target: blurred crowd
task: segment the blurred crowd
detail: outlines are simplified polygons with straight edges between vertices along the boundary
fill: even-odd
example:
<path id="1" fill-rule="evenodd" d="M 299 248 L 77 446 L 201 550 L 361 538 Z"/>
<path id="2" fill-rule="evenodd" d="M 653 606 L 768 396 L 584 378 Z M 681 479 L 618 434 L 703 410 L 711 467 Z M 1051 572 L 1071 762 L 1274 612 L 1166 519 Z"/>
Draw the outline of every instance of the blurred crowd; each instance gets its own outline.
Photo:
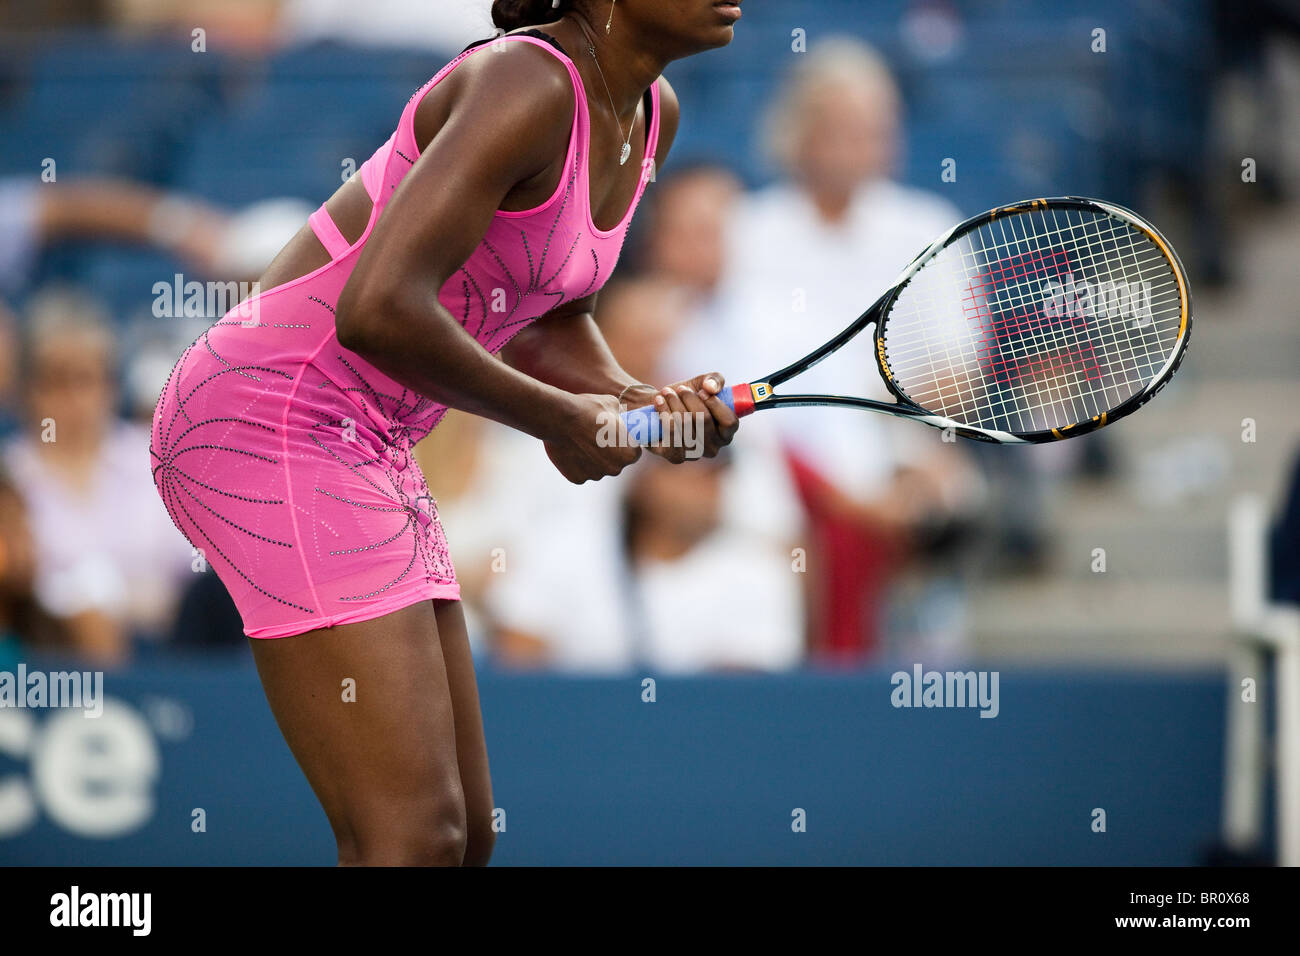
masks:
<path id="1" fill-rule="evenodd" d="M 416 449 L 447 532 L 477 653 L 497 666 L 594 673 L 641 666 L 679 672 L 863 666 L 889 658 L 938 662 L 968 650 L 967 596 L 973 575 L 1034 571 L 1042 548 L 1036 517 L 1043 474 L 1104 468 L 1104 442 L 1068 443 L 1036 455 L 944 440 L 940 432 L 856 411 L 802 409 L 747 418 L 734 445 L 716 460 L 673 467 L 651 456 L 617 479 L 574 488 L 553 471 L 540 444 L 483 419 L 454 412 Z M 600 295 L 597 320 L 624 367 L 639 380 L 662 384 L 717 370 L 735 382 L 774 371 L 830 338 L 868 307 L 927 242 L 963 217 L 945 198 L 895 181 L 902 120 L 900 91 L 883 58 L 861 42 L 824 38 L 788 75 L 767 113 L 762 139 L 780 178 L 750 191 L 724 161 L 669 161 L 641 209 L 617 276 Z M 152 483 L 147 449 L 149 417 L 173 360 L 209 321 L 112 316 L 87 288 L 51 287 L 0 315 L 0 661 L 30 648 L 112 667 L 152 654 L 245 646 L 238 616 L 219 580 L 170 523 Z M 0 180 L 0 299 L 23 284 L 47 250 L 64 241 L 129 243 L 161 250 L 194 278 L 252 282 L 313 207 L 289 200 L 232 212 L 146 184 L 109 179 L 46 183 L 36 173 Z M 490 32 L 484 4 L 376 0 L 361 7 L 332 0 L 62 0 L 32 11 L 10 4 L 0 15 L 0 32 L 42 27 L 205 28 L 255 51 L 294 37 L 408 43 L 418 34 L 443 51 Z M 867 337 L 844 348 L 800 380 L 807 390 L 887 399 Z"/>
<path id="2" fill-rule="evenodd" d="M 110 29 L 135 33 L 203 29 L 211 39 L 226 48 L 237 47 L 253 51 L 267 50 L 285 43 L 331 39 L 370 45 L 410 46 L 418 43 L 440 52 L 461 46 L 492 33 L 488 4 L 470 0 L 371 0 L 363 5 L 339 0 L 45 0 L 39 5 L 7 4 L 0 8 L 0 32 L 37 32 L 83 28 Z"/>
<path id="3" fill-rule="evenodd" d="M 989 483 L 972 451 L 933 432 L 857 413 L 810 409 L 749 419 L 733 447 L 717 460 L 672 467 L 650 456 L 620 479 L 574 488 L 552 470 L 539 443 L 480 418 L 454 413 L 417 449 L 448 534 L 478 651 L 503 666 L 611 672 L 640 664 L 673 671 L 782 669 L 810 662 L 853 667 L 889 654 L 960 654 L 964 639 L 962 565 L 976 520 L 990 505 Z M 668 382 L 715 370 L 738 380 L 775 369 L 829 338 L 859 314 L 927 241 L 962 217 L 943 198 L 892 182 L 899 131 L 899 92 L 880 57 L 854 40 L 826 43 L 793 74 L 768 117 L 769 147 L 785 178 L 751 193 L 725 164 L 696 162 L 666 173 L 651 191 L 619 275 L 601 294 L 597 321 L 628 371 L 643 381 Z M 13 641 L 113 665 L 146 651 L 242 645 L 240 622 L 219 581 L 171 526 L 152 485 L 146 450 L 149 413 L 181 342 L 174 327 L 124 331 L 86 289 L 51 288 L 29 299 L 21 317 L 3 313 L 3 476 L 0 480 L 0 625 Z M 48 245 L 69 238 L 154 245 L 199 275 L 219 280 L 256 278 L 254 243 L 264 263 L 298 224 L 299 210 L 246 223 L 197 199 L 116 180 L 44 185 L 33 178 L 0 181 L 0 288 L 16 285 Z M 867 340 L 851 345 L 809 374 L 809 389 L 885 397 Z"/>

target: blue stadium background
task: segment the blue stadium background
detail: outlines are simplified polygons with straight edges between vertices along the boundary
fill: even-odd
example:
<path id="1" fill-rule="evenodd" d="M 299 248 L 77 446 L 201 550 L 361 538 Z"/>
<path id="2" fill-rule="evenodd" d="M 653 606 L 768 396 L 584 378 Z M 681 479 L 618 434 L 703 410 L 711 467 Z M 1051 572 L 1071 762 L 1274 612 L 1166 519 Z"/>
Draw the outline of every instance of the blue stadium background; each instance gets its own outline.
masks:
<path id="1" fill-rule="evenodd" d="M 642 703 L 639 682 L 482 674 L 482 694 L 499 804 L 508 815 L 495 860 L 504 864 L 628 863 L 1191 864 L 1214 838 L 1220 799 L 1224 685 L 1219 673 L 1133 674 L 1002 671 L 1002 715 L 981 721 L 973 710 L 899 712 L 890 707 L 888 673 L 660 682 L 658 703 Z M 772 64 L 789 62 L 791 8 L 810 37 L 847 31 L 875 44 L 897 69 L 908 110 L 904 181 L 935 188 L 943 158 L 960 156 L 958 180 L 944 189 L 965 212 L 1034 195 L 1085 194 L 1131 202 L 1143 166 L 1195 161 L 1204 138 L 1198 96 L 1211 66 L 1182 52 L 1209 46 L 1194 31 L 1210 29 L 1204 3 L 1121 0 L 1052 4 L 1007 0 L 962 0 L 966 31 L 952 50 L 927 50 L 899 30 L 905 0 L 784 2 L 746 7 L 747 42 L 671 70 L 686 116 L 675 159 L 727 157 L 753 185 L 772 176 L 754 139 L 760 111 L 780 79 Z M 430 53 L 296 48 L 260 60 L 193 54 L 182 44 L 115 40 L 96 33 L 0 50 L 0 173 L 28 172 L 58 155 L 61 174 L 121 174 L 192 192 L 231 207 L 286 194 L 321 202 L 340 182 L 339 157 L 365 158 L 387 138 L 407 97 L 445 62 Z M 327 824 L 275 728 L 251 665 L 244 663 L 160 664 L 109 677 L 107 690 L 142 719 L 160 763 L 145 788 L 147 820 L 131 834 L 96 840 L 72 832 L 47 813 L 19 837 L 0 838 L 0 863 L 332 863 Z M 136 250 L 63 246 L 47 258 L 35 282 L 66 276 L 95 288 L 122 315 L 148 304 L 155 279 L 173 271 L 167 260 Z M 38 752 L 0 747 L 0 781 L 37 779 Z M 188 713 L 189 732 L 173 740 L 143 717 L 160 698 Z M 1107 30 L 1106 69 L 1088 41 L 1097 26 Z M 792 809 L 808 810 L 808 833 L 791 834 Z M 1099 806 L 1108 812 L 1108 832 L 1093 833 L 1090 814 Z M 193 809 L 207 811 L 207 833 L 191 831 Z M 86 738 L 88 752 L 114 743 Z"/>
<path id="2" fill-rule="evenodd" d="M 744 43 L 673 66 L 668 73 L 682 101 L 684 121 L 672 162 L 722 157 L 755 186 L 771 177 L 754 130 L 782 75 L 775 65 L 789 63 L 794 21 L 811 41 L 834 32 L 858 35 L 877 46 L 897 70 L 907 107 L 903 180 L 936 189 L 943 159 L 959 157 L 957 181 L 943 184 L 944 194 L 969 214 L 1009 201 L 1043 195 L 1099 195 L 1130 205 L 1145 167 L 1198 162 L 1205 142 L 1203 90 L 1213 64 L 1186 54 L 1213 48 L 1204 38 L 1210 22 L 1204 0 L 1121 0 L 1052 4 L 1023 0 L 962 0 L 962 33 L 950 46 L 917 39 L 903 17 L 909 0 L 786 2 L 747 8 Z M 59 156 L 59 174 L 118 174 L 173 187 L 234 207 L 281 195 L 321 202 L 342 182 L 341 156 L 361 162 L 387 139 L 407 98 L 446 62 L 430 52 L 299 47 L 256 59 L 193 52 L 180 42 L 113 41 L 98 33 L 34 45 L 7 44 L 0 55 L 0 174 L 36 170 L 45 157 Z M 59 276 L 89 283 L 121 313 L 148 303 L 156 276 L 170 274 L 169 263 L 151 253 L 100 248 L 59 249 L 34 284 Z M 1092 30 L 1106 29 L 1106 53 L 1092 53 Z"/>

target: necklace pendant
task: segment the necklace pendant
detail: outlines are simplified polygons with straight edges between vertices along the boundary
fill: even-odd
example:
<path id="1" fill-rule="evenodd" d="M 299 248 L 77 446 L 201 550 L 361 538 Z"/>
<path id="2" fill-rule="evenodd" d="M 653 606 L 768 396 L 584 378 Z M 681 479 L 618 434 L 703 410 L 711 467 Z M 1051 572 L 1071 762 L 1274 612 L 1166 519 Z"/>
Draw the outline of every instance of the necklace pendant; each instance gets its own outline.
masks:
<path id="1" fill-rule="evenodd" d="M 632 151 L 630 143 L 624 143 L 621 150 L 620 161 L 620 165 L 626 165 L 629 160 Z"/>

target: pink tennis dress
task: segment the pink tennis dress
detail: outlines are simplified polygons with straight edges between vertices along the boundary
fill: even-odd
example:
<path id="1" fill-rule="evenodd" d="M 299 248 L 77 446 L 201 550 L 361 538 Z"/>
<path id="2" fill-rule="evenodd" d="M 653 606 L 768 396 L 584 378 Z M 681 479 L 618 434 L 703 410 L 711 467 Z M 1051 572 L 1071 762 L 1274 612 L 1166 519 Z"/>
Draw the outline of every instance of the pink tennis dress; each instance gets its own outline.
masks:
<path id="1" fill-rule="evenodd" d="M 437 426 L 447 408 L 403 386 L 339 344 L 335 330 L 334 306 L 391 195 L 419 156 L 414 133 L 414 114 L 424 95 L 482 45 L 475 45 L 452 61 L 410 99 L 393 136 L 363 165 L 360 174 L 374 205 L 369 224 L 358 242 L 348 245 L 322 207 L 310 221 L 333 261 L 310 274 L 251 298 L 220 319 L 182 354 L 168 379 L 153 418 L 151 452 L 155 482 L 174 523 L 219 575 L 241 613 L 248 637 L 279 638 L 329 626 L 371 619 L 423 600 L 460 597 L 435 501 L 412 455 L 412 446 Z M 512 34 L 498 42 L 532 43 L 554 54 L 569 70 L 577 101 L 564 174 L 552 198 L 532 211 L 498 212 L 477 250 L 440 291 L 440 301 L 484 348 L 494 353 L 534 320 L 566 302 L 588 296 L 604 285 L 618 259 L 629 223 L 653 173 L 660 114 L 659 85 L 653 85 L 641 183 L 625 219 L 609 232 L 593 225 L 588 180 L 590 125 L 587 101 L 578 69 L 560 49 L 537 34 Z"/>

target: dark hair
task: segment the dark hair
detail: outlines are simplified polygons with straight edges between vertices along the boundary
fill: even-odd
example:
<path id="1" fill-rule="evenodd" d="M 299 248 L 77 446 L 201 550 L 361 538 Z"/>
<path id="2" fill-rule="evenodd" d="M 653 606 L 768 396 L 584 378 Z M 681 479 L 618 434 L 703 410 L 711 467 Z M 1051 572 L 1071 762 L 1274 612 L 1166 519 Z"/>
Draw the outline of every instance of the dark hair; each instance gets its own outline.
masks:
<path id="1" fill-rule="evenodd" d="M 533 26 L 553 21 L 574 8 L 575 0 L 561 0 L 557 8 L 551 0 L 494 0 L 492 8 L 492 18 L 495 25 L 507 32 L 528 26 Z"/>

